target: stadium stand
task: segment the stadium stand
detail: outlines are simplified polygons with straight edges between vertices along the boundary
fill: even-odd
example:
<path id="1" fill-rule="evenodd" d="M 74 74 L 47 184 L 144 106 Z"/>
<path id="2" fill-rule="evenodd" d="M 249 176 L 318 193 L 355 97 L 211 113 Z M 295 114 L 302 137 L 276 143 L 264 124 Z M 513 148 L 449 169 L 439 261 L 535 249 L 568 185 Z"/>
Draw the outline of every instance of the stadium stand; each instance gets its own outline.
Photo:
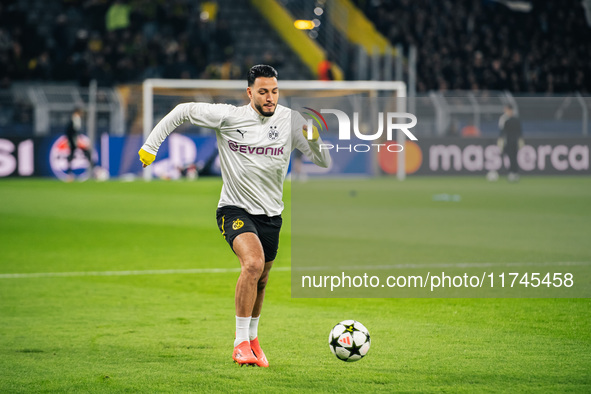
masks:
<path id="1" fill-rule="evenodd" d="M 519 2 L 532 5 L 530 12 L 521 12 L 510 9 L 511 1 L 474 0 L 470 1 L 410 0 L 389 1 L 375 0 L 355 0 L 357 4 L 393 44 L 401 44 L 406 47 L 413 45 L 418 47 L 417 91 L 461 89 L 466 90 L 508 90 L 514 93 L 546 93 L 591 92 L 591 28 L 585 18 L 585 12 L 580 0 Z"/>
<path id="2" fill-rule="evenodd" d="M 151 77 L 175 78 L 240 79 L 251 65 L 262 62 L 269 63 L 277 67 L 284 79 L 306 79 L 310 77 L 296 57 L 249 3 L 220 0 L 216 2 L 197 2 L 185 0 L 139 0 L 123 1 L 89 0 L 83 1 L 5 0 L 0 5 L 0 87 L 8 87 L 14 81 L 75 81 L 85 87 L 93 78 L 102 86 L 141 81 Z"/>
<path id="3" fill-rule="evenodd" d="M 69 0 L 60 2 L 39 0 L 4 0 L 0 5 L 0 87 L 6 87 L 15 81 L 76 81 L 83 87 L 93 78 L 102 86 L 141 81 L 148 77 L 241 79 L 245 70 L 254 63 L 265 62 L 274 64 L 285 79 L 308 79 L 310 75 L 298 59 L 248 1 L 221 0 L 208 2 L 148 0 Z M 429 0 L 409 1 L 355 0 L 356 4 L 392 43 L 418 47 L 417 91 L 462 89 L 467 90 L 509 90 L 515 93 L 559 93 L 591 91 L 591 42 L 588 38 L 591 32 L 580 1 L 533 2 L 530 12 L 517 12 L 498 2 L 489 0 L 458 2 Z"/>
<path id="4" fill-rule="evenodd" d="M 277 68 L 282 79 L 314 79 L 310 71 L 250 1 L 224 0 L 3 0 L 0 4 L 0 128 L 3 136 L 17 137 L 60 133 L 72 108 L 85 99 L 91 79 L 97 81 L 105 107 L 98 115 L 98 130 L 111 130 L 125 118 L 125 125 L 116 127 L 117 133 L 138 130 L 136 120 L 141 112 L 139 83 L 148 78 L 242 79 L 246 70 L 255 63 L 267 63 Z M 480 111 L 476 120 L 464 115 L 442 117 L 423 115 L 437 113 L 435 105 L 446 100 L 446 93 L 468 92 L 475 95 L 471 101 L 486 103 L 493 95 L 578 95 L 566 104 L 553 104 L 562 114 L 564 105 L 584 109 L 584 96 L 591 92 L 591 29 L 581 0 L 566 0 L 562 2 L 520 1 L 521 5 L 532 5 L 528 12 L 513 11 L 507 5 L 515 1 L 472 0 L 463 2 L 427 0 L 351 0 L 389 41 L 392 46 L 401 45 L 407 55 L 412 45 L 418 49 L 416 77 L 417 110 L 422 116 L 425 135 L 457 134 L 465 125 L 476 125 L 483 134 L 496 132 L 496 109 L 489 119 Z M 295 17 L 318 18 L 321 26 L 309 33 L 343 69 L 345 79 L 380 79 L 373 73 L 355 71 L 362 69 L 356 46 L 334 23 L 342 14 L 335 11 L 336 0 L 279 0 L 280 4 Z M 52 102 L 55 106 L 63 105 L 63 111 L 54 110 L 42 118 L 39 109 L 48 93 L 35 85 L 49 85 L 65 99 Z M 162 109 L 174 105 L 174 97 L 160 96 Z M 373 54 L 367 51 L 365 69 L 372 69 Z M 317 6 L 322 6 L 327 12 L 315 14 Z M 110 108 L 117 105 L 122 108 L 118 113 Z M 407 69 L 402 79 L 409 81 Z"/>

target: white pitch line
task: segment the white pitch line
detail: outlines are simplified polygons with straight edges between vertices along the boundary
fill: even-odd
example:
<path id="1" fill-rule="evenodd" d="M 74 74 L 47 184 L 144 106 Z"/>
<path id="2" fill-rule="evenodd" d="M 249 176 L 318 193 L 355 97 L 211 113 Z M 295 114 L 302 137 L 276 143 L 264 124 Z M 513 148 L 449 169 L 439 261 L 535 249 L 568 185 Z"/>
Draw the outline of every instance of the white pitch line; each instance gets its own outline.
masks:
<path id="1" fill-rule="evenodd" d="M 97 276 L 128 276 L 151 275 L 182 274 L 197 274 L 220 273 L 227 273 L 240 272 L 240 268 L 206 268 L 202 269 L 178 269 L 156 270 L 139 270 L 117 271 L 92 271 L 70 272 L 56 272 L 34 273 L 24 273 L 0 274 L 0 279 L 33 278 L 58 277 L 74 277 Z M 288 271 L 290 267 L 275 267 L 273 271 Z"/>
<path id="2" fill-rule="evenodd" d="M 431 268 L 473 268 L 496 267 L 520 267 L 529 266 L 533 267 L 552 266 L 580 266 L 591 265 L 591 262 L 499 262 L 495 263 L 487 262 L 481 263 L 435 263 L 415 264 L 377 265 L 330 267 L 326 266 L 322 267 L 294 267 L 294 271 L 304 272 L 308 271 L 331 270 L 337 268 L 340 270 L 362 270 L 412 269 Z M 75 277 L 98 276 L 128 276 L 151 275 L 182 274 L 240 273 L 240 268 L 207 268 L 185 269 L 149 270 L 105 271 L 56 272 L 26 273 L 10 273 L 0 274 L 0 279 L 36 278 L 57 277 Z M 276 267 L 271 271 L 290 271 L 291 267 Z"/>

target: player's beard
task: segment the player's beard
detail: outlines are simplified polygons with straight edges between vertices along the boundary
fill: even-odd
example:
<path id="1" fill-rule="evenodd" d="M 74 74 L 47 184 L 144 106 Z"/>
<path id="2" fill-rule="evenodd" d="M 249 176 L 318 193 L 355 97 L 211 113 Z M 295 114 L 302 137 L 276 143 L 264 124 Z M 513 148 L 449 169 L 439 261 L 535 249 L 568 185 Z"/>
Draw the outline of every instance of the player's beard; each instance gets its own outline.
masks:
<path id="1" fill-rule="evenodd" d="M 264 107 L 259 104 L 255 103 L 255 107 L 257 110 L 262 116 L 268 117 L 273 116 L 276 108 L 276 105 L 273 106 L 271 111 L 266 111 L 265 112 Z"/>

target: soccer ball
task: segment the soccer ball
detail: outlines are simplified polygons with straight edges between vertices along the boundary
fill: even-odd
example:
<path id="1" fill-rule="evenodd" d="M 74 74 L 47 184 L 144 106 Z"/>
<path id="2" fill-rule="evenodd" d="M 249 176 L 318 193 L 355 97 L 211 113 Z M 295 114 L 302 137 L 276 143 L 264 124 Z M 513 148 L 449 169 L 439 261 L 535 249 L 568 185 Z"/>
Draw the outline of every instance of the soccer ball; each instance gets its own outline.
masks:
<path id="1" fill-rule="evenodd" d="M 366 327 L 362 324 L 354 320 L 346 320 L 339 323 L 332 328 L 328 340 L 330 349 L 335 356 L 342 361 L 351 362 L 359 360 L 367 354 L 370 346 L 370 336 Z"/>

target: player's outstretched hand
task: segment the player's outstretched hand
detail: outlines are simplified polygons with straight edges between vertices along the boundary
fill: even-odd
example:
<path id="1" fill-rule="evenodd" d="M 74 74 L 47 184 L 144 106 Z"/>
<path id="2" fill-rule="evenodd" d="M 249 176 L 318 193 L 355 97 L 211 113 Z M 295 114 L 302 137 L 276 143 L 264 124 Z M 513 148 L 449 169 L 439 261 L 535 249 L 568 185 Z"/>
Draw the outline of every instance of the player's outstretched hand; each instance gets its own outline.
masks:
<path id="1" fill-rule="evenodd" d="M 303 131 L 304 137 L 308 140 L 315 142 L 320 138 L 318 130 L 316 126 L 312 126 L 313 128 L 312 133 L 312 137 L 310 140 L 308 133 L 308 129 L 307 125 L 304 125 L 303 127 Z"/>
<path id="2" fill-rule="evenodd" d="M 142 149 L 140 149 L 138 153 L 143 167 L 144 168 L 151 164 L 155 159 L 155 155 L 152 154 Z"/>

